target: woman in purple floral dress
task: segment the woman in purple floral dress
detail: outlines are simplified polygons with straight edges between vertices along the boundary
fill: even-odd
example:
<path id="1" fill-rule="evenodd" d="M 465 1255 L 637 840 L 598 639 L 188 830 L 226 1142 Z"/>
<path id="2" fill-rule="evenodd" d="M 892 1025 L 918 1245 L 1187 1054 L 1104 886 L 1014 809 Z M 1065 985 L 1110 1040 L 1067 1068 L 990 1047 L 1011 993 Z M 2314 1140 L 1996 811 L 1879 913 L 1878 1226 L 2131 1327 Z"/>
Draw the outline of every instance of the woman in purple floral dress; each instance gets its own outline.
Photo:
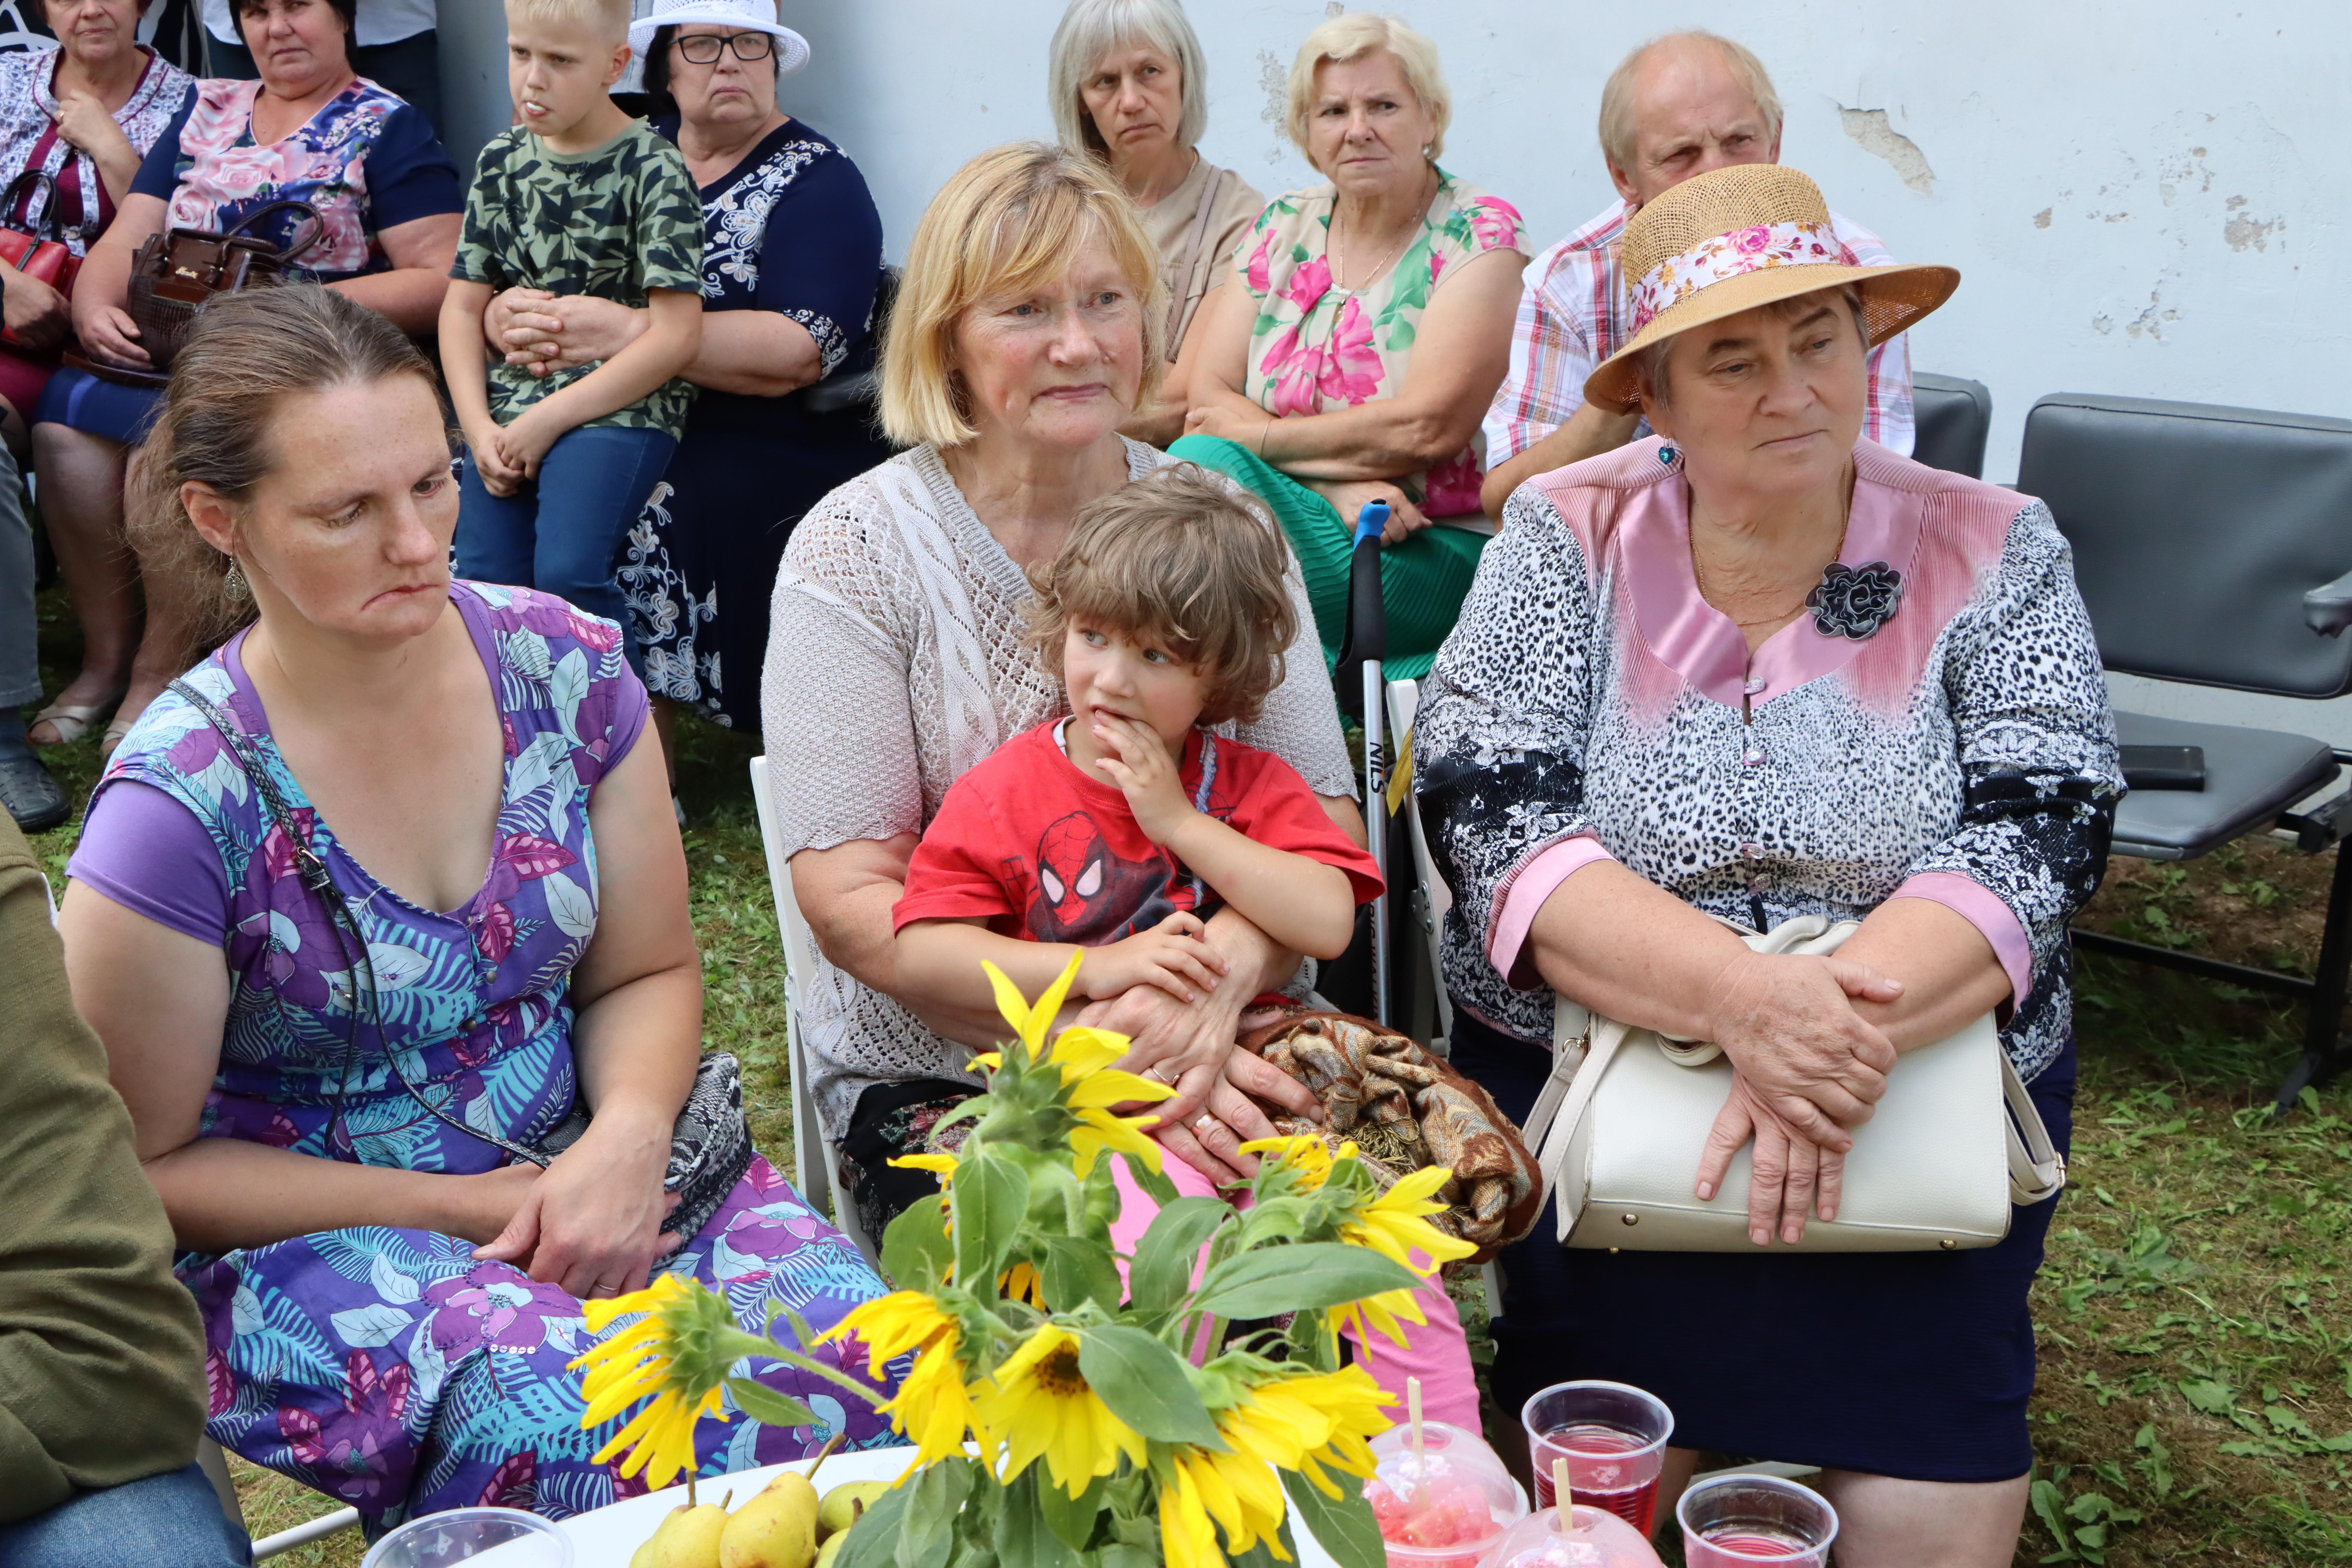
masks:
<path id="1" fill-rule="evenodd" d="M 618 1424 L 586 1431 L 572 1359 L 590 1346 L 580 1300 L 637 1289 L 654 1270 L 688 1275 L 723 1292 L 748 1327 L 789 1306 L 820 1330 L 882 1288 L 860 1257 L 757 1154 L 707 1221 L 682 1237 L 666 1229 L 672 1127 L 698 1074 L 701 991 L 682 852 L 644 689 L 619 654 L 619 629 L 541 594 L 450 580 L 446 564 L 457 500 L 430 369 L 395 327 L 332 292 L 304 284 L 221 302 L 180 360 L 155 439 L 153 513 L 226 595 L 249 595 L 258 617 L 190 674 L 142 716 L 100 783 L 70 874 L 64 923 L 77 1000 L 103 1038 L 207 1327 L 211 1436 L 232 1450 L 357 1506 L 371 1532 L 423 1511 L 488 1502 L 569 1515 L 635 1489 L 593 1457 Z M 706 1423 L 698 1458 L 710 1475 L 805 1454 L 839 1432 L 856 1446 L 888 1440 L 873 1412 L 832 1385 L 755 1359 L 753 1374 L 816 1412 L 811 1426 Z M 500 1145 L 536 1146 L 579 1100 L 593 1113 L 584 1133 L 542 1170 Z M 307 843 L 367 947 L 362 964 L 301 872 Z M 237 731 L 294 825 L 292 844 L 207 710 Z"/>

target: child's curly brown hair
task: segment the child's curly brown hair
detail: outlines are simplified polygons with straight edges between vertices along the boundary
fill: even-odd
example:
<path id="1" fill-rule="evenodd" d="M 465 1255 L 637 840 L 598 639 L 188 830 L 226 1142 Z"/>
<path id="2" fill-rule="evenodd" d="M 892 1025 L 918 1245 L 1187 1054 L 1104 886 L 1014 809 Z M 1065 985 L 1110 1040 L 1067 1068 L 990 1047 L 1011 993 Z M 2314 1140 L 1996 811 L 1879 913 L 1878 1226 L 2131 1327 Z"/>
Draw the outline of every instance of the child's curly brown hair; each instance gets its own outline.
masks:
<path id="1" fill-rule="evenodd" d="M 1199 668 L 1206 679 L 1207 700 L 1198 722 L 1253 721 L 1285 675 L 1284 651 L 1297 634 L 1297 618 L 1284 580 L 1288 553 L 1280 533 L 1247 495 L 1193 464 L 1181 462 L 1157 471 L 1082 508 L 1055 559 L 1028 572 L 1034 597 L 1028 609 L 1029 639 L 1045 667 L 1061 680 L 1066 637 L 1074 618 L 1164 640 L 1171 653 Z"/>

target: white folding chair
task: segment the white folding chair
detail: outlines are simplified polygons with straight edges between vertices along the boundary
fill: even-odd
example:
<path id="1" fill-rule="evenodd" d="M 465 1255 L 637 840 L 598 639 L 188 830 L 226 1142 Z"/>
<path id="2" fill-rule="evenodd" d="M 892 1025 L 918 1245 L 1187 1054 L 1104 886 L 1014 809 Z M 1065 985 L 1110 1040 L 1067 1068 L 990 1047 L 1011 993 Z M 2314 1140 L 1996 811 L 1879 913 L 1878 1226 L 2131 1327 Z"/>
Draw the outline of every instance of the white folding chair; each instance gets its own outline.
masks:
<path id="1" fill-rule="evenodd" d="M 1423 934 L 1434 988 L 1435 1009 L 1439 1033 L 1450 1039 L 1452 1032 L 1451 1005 L 1444 984 L 1440 948 L 1443 918 L 1452 903 L 1450 889 L 1435 871 L 1424 828 L 1417 810 L 1408 804 L 1402 814 L 1408 820 L 1415 881 L 1411 899 L 1411 918 Z M 1418 681 L 1409 679 L 1388 681 L 1385 693 L 1391 731 L 1395 737 L 1400 768 L 1403 768 L 1418 702 Z"/>
<path id="2" fill-rule="evenodd" d="M 764 755 L 751 759 L 750 773 L 783 953 L 795 1184 L 808 1202 L 822 1213 L 830 1210 L 836 1226 L 879 1272 L 880 1263 L 877 1244 L 864 1233 L 854 1203 L 835 1197 L 836 1152 L 824 1133 L 811 1094 L 812 1075 L 802 1032 L 800 975 L 814 968 L 819 959 L 814 942 L 796 906 L 788 858 L 778 851 Z"/>

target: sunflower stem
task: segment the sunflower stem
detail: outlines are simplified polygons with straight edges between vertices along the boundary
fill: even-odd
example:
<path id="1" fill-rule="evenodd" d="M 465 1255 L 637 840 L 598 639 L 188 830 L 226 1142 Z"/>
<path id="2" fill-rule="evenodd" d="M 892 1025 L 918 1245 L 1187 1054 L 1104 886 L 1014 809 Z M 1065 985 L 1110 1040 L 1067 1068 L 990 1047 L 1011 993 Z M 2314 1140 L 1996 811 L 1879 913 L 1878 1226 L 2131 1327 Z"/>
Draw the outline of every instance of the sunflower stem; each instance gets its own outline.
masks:
<path id="1" fill-rule="evenodd" d="M 877 1408 L 887 1400 L 879 1392 L 852 1376 L 797 1352 L 784 1347 L 773 1338 L 759 1342 L 758 1353 L 829 1381 L 856 1394 L 871 1407 Z"/>

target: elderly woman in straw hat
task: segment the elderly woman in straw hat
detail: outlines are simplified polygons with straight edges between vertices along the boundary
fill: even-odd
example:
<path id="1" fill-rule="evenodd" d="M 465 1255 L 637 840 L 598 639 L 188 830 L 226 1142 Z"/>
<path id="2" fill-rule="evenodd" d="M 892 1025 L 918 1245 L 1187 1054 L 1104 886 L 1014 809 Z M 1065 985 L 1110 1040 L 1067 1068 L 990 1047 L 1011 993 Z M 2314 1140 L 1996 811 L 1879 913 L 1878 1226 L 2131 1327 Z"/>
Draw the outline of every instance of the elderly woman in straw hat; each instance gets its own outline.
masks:
<path id="1" fill-rule="evenodd" d="M 2062 1149 L 2074 1079 L 2067 922 L 2098 884 L 2120 781 L 2100 663 L 2063 541 L 2042 502 L 1914 463 L 1862 438 L 1867 350 L 1935 310 L 1958 281 L 1949 268 L 1845 266 L 1814 184 L 1786 167 L 1748 164 L 1695 177 L 1642 209 L 1623 242 L 1638 331 L 1587 384 L 1593 401 L 1645 414 L 1656 436 L 1521 485 L 1428 684 L 1415 734 L 1416 789 L 1456 898 L 1445 931 L 1456 1063 L 1523 1116 L 1546 1076 L 1554 991 L 1616 1019 L 1722 1046 L 1738 1071 L 1693 1187 L 1711 1200 L 1738 1151 L 1754 1145 L 1749 1253 L 1565 1251 L 1547 1223 L 1507 1260 L 1494 1392 L 1509 1405 L 1559 1378 L 1608 1377 L 1654 1390 L 1677 1416 L 1667 1504 L 1700 1448 L 1819 1464 L 1844 1522 L 1837 1556 L 1844 1566 L 2007 1563 L 2027 1500 L 2033 1353 L 2027 1302 L 2051 1208 L 2019 1209 L 2005 1241 L 1983 1251 L 1792 1255 L 1810 1216 L 1835 1217 L 1850 1130 L 1868 1117 L 1898 1056 L 1988 1012 Z M 1760 930 L 1807 913 L 1862 922 L 1836 958 L 1756 955 L 1714 916 Z"/>

